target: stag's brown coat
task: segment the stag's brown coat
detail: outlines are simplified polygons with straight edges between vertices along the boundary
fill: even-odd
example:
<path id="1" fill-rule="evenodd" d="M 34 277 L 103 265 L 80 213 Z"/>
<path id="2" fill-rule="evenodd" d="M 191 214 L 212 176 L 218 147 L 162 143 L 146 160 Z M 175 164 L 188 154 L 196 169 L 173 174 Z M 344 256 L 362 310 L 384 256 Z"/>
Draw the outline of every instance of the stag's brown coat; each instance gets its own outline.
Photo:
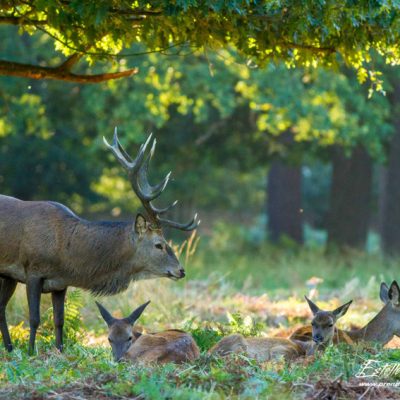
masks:
<path id="1" fill-rule="evenodd" d="M 139 215 L 135 230 L 132 223 L 124 222 L 92 222 L 81 219 L 66 207 L 58 203 L 41 201 L 35 202 L 23 201 L 10 197 L 0 195 L 0 275 L 25 283 L 31 278 L 42 278 L 42 292 L 63 291 L 68 285 L 90 290 L 96 294 L 109 295 L 125 290 L 133 279 L 141 279 L 152 276 L 181 277 L 181 266 L 159 231 L 137 226 L 146 223 Z M 156 245 L 163 247 L 160 252 Z"/>

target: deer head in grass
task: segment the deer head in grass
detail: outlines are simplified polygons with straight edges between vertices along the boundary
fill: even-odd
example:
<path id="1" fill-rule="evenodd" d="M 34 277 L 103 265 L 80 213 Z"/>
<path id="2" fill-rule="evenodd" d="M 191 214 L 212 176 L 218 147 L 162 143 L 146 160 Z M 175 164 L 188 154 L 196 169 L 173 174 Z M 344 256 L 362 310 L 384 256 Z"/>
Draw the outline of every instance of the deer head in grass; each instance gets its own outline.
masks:
<path id="1" fill-rule="evenodd" d="M 305 296 L 305 298 L 313 314 L 312 324 L 312 338 L 315 343 L 319 346 L 325 346 L 332 342 L 335 330 L 335 325 L 338 319 L 346 314 L 350 305 L 351 305 L 352 301 L 349 302 L 339 307 L 332 311 L 326 311 L 322 310 L 314 303 L 310 299 Z"/>

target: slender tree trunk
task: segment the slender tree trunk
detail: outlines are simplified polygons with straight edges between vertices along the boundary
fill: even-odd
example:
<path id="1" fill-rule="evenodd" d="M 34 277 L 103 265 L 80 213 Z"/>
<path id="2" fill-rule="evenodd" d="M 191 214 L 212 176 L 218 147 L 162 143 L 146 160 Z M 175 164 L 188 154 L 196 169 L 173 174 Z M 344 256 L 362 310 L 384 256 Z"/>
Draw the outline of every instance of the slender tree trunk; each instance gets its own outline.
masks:
<path id="1" fill-rule="evenodd" d="M 382 237 L 382 246 L 385 254 L 392 255 L 396 255 L 400 254 L 400 79 L 392 83 L 394 90 L 390 97 L 392 108 L 393 123 L 395 131 L 391 141 L 389 155 L 386 179 L 382 202 L 383 202 L 382 219 L 381 233 Z"/>
<path id="2" fill-rule="evenodd" d="M 303 243 L 303 224 L 301 200 L 301 186 L 302 182 L 301 171 L 301 166 L 290 166 L 279 160 L 272 161 L 267 180 L 267 203 L 268 229 L 269 237 L 272 242 L 278 242 L 282 236 L 286 236 L 298 243 Z"/>
<path id="3" fill-rule="evenodd" d="M 387 180 L 388 172 L 387 166 L 381 165 L 378 170 L 378 230 L 381 236 L 381 242 L 382 238 L 385 220 L 385 209 L 387 200 L 386 195 Z"/>
<path id="4" fill-rule="evenodd" d="M 341 249 L 348 248 L 365 248 L 369 224 L 372 181 L 372 162 L 371 158 L 363 147 L 359 146 L 353 150 L 351 157 L 347 158 L 342 148 L 336 147 L 333 153 L 333 171 L 331 191 L 330 212 L 328 230 L 328 248 L 336 247 Z"/>

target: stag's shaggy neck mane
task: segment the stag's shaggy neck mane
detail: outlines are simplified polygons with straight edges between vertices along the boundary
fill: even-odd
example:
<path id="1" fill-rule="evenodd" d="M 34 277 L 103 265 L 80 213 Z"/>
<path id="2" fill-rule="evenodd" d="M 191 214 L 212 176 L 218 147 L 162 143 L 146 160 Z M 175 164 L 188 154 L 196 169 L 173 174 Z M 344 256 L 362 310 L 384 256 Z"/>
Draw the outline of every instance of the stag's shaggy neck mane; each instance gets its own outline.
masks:
<path id="1" fill-rule="evenodd" d="M 68 240 L 64 243 L 65 260 L 68 260 L 67 268 L 80 282 L 80 287 L 91 290 L 94 294 L 103 295 L 115 294 L 126 289 L 131 281 L 138 278 L 143 267 L 137 263 L 133 264 L 132 260 L 135 254 L 135 247 L 132 238 L 132 223 L 124 222 L 92 222 L 79 219 L 74 222 Z"/>

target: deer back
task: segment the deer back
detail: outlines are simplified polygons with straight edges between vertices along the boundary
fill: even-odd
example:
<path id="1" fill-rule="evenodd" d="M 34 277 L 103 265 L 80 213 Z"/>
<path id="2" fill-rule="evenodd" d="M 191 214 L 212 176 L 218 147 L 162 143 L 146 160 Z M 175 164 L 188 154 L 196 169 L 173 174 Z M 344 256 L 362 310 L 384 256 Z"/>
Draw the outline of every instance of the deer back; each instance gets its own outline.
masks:
<path id="1" fill-rule="evenodd" d="M 311 354 L 313 346 L 312 343 L 297 343 L 288 339 L 278 338 L 246 338 L 239 334 L 235 334 L 223 338 L 214 346 L 209 350 L 209 354 L 221 356 L 225 356 L 233 353 L 238 354 L 242 353 L 249 357 L 261 362 L 280 359 L 292 360 L 305 355 Z"/>
<path id="2" fill-rule="evenodd" d="M 167 363 L 171 362 L 176 363 L 182 363 L 195 360 L 199 357 L 200 352 L 198 347 L 191 335 L 183 331 L 177 330 L 167 330 L 162 332 L 145 334 L 141 335 L 134 341 L 124 357 L 125 359 L 140 363 Z"/>

